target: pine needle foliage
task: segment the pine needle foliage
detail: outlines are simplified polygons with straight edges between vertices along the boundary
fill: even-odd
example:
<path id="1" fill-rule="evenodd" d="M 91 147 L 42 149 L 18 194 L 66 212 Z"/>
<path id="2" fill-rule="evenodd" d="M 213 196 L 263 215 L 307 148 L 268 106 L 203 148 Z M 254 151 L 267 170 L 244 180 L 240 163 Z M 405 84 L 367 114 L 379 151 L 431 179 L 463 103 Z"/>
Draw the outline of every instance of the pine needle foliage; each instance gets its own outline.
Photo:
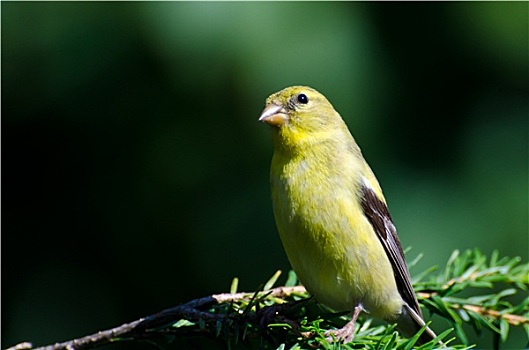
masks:
<path id="1" fill-rule="evenodd" d="M 399 349 L 469 349 L 475 346 L 469 343 L 467 332 L 463 326 L 468 324 L 476 333 L 493 332 L 495 341 L 490 347 L 497 349 L 507 340 L 512 327 L 524 327 L 529 340 L 529 299 L 527 295 L 529 284 L 529 263 L 523 264 L 520 257 L 500 258 L 497 250 L 488 258 L 478 249 L 463 251 L 454 251 L 443 269 L 432 268 L 415 277 L 413 281 L 420 302 L 426 310 L 426 314 L 442 316 L 451 326 L 439 333 L 437 340 L 421 346 L 416 345 L 418 335 L 410 339 L 402 338 L 392 325 L 381 324 L 373 325 L 375 321 L 364 317 L 359 322 L 354 340 L 348 344 L 327 341 L 325 334 L 326 330 L 339 327 L 347 322 L 348 315 L 333 313 L 323 307 L 310 298 L 305 290 L 297 290 L 291 294 L 287 292 L 279 297 L 269 292 L 279 277 L 278 272 L 265 284 L 263 290 L 254 294 L 246 300 L 241 300 L 219 307 L 233 319 L 240 321 L 223 324 L 230 329 L 222 332 L 223 325 L 219 325 L 214 335 L 226 335 L 225 340 L 231 344 L 243 343 L 250 346 L 254 337 L 259 338 L 259 347 L 274 349 L 370 349 L 374 350 Z M 292 270 L 284 287 L 292 287 L 298 283 Z M 259 320 L 258 324 L 252 324 L 253 315 Z M 414 266 L 421 257 L 409 264 Z M 439 345 L 438 341 L 444 342 L 444 347 Z"/>
<path id="2" fill-rule="evenodd" d="M 529 340 L 529 300 L 528 296 L 529 278 L 529 263 L 522 264 L 520 257 L 510 258 L 506 257 L 500 258 L 498 252 L 494 251 L 489 259 L 477 249 L 462 252 L 456 250 L 452 254 L 443 270 L 436 274 L 428 271 L 415 279 L 414 284 L 421 303 L 433 314 L 437 314 L 448 320 L 454 328 L 458 338 L 464 343 L 468 345 L 468 337 L 462 325 L 469 325 L 481 336 L 485 330 L 494 333 L 495 342 L 492 346 L 496 349 L 500 349 L 500 343 L 506 342 L 511 327 L 523 327 Z"/>
<path id="3" fill-rule="evenodd" d="M 233 280 L 229 293 L 218 294 L 196 299 L 121 326 L 77 339 L 40 348 L 34 348 L 31 343 L 21 343 L 7 350 L 35 350 L 90 349 L 114 342 L 143 341 L 168 349 L 175 338 L 204 337 L 212 339 L 226 349 L 263 349 L 294 350 L 318 348 L 328 350 L 354 349 L 377 350 L 399 350 L 470 349 L 476 346 L 469 341 L 468 330 L 480 335 L 490 332 L 494 343 L 487 348 L 499 349 L 508 340 L 513 328 L 523 329 L 529 340 L 529 263 L 523 263 L 521 258 L 500 257 L 496 251 L 489 257 L 475 249 L 462 252 L 454 251 L 443 269 L 431 268 L 412 279 L 420 303 L 424 308 L 424 314 L 435 318 L 434 325 L 439 337 L 419 347 L 416 343 L 420 333 L 410 339 L 401 337 L 392 325 L 374 321 L 364 315 L 358 320 L 353 341 L 345 344 L 327 339 L 325 331 L 343 326 L 348 320 L 349 314 L 331 312 L 310 297 L 304 287 L 299 285 L 295 275 L 291 270 L 284 286 L 274 287 L 282 273 L 277 272 L 254 293 L 237 292 L 238 278 Z M 409 266 L 414 267 L 419 260 L 420 255 Z M 525 347 L 529 350 L 529 341 Z"/>

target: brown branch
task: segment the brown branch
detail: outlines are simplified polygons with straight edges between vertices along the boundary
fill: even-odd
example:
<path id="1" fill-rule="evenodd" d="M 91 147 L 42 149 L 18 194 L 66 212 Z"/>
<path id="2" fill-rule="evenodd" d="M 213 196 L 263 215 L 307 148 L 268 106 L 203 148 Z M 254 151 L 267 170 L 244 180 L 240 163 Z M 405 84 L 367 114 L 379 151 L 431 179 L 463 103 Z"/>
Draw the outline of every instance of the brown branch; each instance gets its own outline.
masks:
<path id="1" fill-rule="evenodd" d="M 284 298 L 292 295 L 293 294 L 306 294 L 307 292 L 304 286 L 298 285 L 300 286 L 286 287 L 277 287 L 261 293 L 267 294 L 267 295 L 279 298 Z M 215 299 L 220 303 L 239 300 L 248 299 L 252 297 L 256 293 L 237 293 L 233 294 L 227 293 L 219 294 L 211 296 Z"/>
<path id="2" fill-rule="evenodd" d="M 470 311 L 486 316 L 490 316 L 496 319 L 502 318 L 506 320 L 510 325 L 517 326 L 524 324 L 529 324 L 529 318 L 519 315 L 505 313 L 501 313 L 500 311 L 484 308 L 480 306 L 470 305 L 454 305 L 454 308 L 462 308 L 466 310 Z"/>
<path id="3" fill-rule="evenodd" d="M 83 337 L 64 342 L 41 347 L 33 348 L 32 343 L 26 342 L 18 344 L 6 349 L 7 350 L 78 350 L 91 349 L 117 340 L 126 338 L 135 339 L 144 339 L 156 337 L 164 332 L 157 332 L 156 328 L 171 325 L 182 319 L 188 320 L 192 322 L 197 322 L 201 320 L 214 323 L 219 320 L 227 320 L 230 316 L 223 314 L 219 314 L 208 312 L 208 309 L 215 305 L 237 301 L 250 300 L 257 295 L 254 293 L 223 293 L 197 299 L 193 300 L 181 305 L 161 311 L 157 313 L 111 329 L 102 331 Z M 263 292 L 259 292 L 258 296 L 263 296 L 279 298 L 284 298 L 294 294 L 305 294 L 307 290 L 302 286 L 296 286 L 292 287 L 278 287 Z M 263 318 L 268 317 L 276 312 L 267 312 L 267 308 L 263 308 L 261 313 L 254 320 L 258 325 L 262 323 Z"/>
<path id="4" fill-rule="evenodd" d="M 494 317 L 492 318 L 497 319 L 505 319 L 509 324 L 513 326 L 517 326 L 525 324 L 529 324 L 529 318 L 520 315 L 505 313 L 496 310 L 485 308 L 481 306 L 474 305 L 468 304 L 449 304 L 451 308 L 455 310 L 462 309 L 486 316 Z M 420 298 L 425 299 L 429 299 L 434 296 L 439 294 L 436 292 L 418 292 L 417 294 Z"/>

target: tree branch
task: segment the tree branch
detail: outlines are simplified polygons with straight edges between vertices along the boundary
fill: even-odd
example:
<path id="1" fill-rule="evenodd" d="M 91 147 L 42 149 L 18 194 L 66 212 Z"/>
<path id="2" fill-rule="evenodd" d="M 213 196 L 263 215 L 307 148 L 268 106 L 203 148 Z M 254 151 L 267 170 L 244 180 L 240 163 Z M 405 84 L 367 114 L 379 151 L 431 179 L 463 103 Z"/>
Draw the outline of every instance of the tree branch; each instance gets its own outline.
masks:
<path id="1" fill-rule="evenodd" d="M 308 294 L 303 286 L 271 288 L 279 276 L 280 270 L 263 286 L 264 291 L 253 293 L 236 293 L 238 279 L 234 279 L 230 293 L 217 294 L 193 300 L 183 304 L 108 330 L 65 342 L 36 348 L 31 343 L 23 342 L 6 350 L 81 350 L 90 349 L 120 340 L 156 340 L 195 335 L 224 339 L 229 344 L 232 340 L 250 343 L 256 339 L 263 345 L 263 340 L 274 348 L 286 344 L 304 343 L 307 347 L 319 346 L 321 342 L 325 343 L 325 329 L 335 328 L 344 314 L 323 312 L 307 304 L 302 308 L 294 308 L 293 304 L 306 302 Z M 529 299 L 524 298 L 520 303 L 517 292 L 527 293 L 529 286 L 527 275 L 529 264 L 521 264 L 521 258 L 500 257 L 496 250 L 488 260 L 478 249 L 462 252 L 454 250 L 443 272 L 436 276 L 430 275 L 435 269 L 428 269 L 414 285 L 420 301 L 431 313 L 443 317 L 451 323 L 459 339 L 465 344 L 470 343 L 462 324 L 472 325 L 474 329 L 487 329 L 506 342 L 510 327 L 519 326 L 529 330 Z M 363 325 L 355 339 L 355 344 L 373 345 L 373 339 L 392 348 L 400 347 L 411 348 L 417 340 L 400 338 L 391 327 L 371 327 L 368 319 Z M 478 291 L 485 289 L 489 291 L 496 287 L 499 292 L 461 296 L 460 292 L 470 289 Z M 295 275 L 291 273 L 286 283 L 291 286 L 297 283 Z M 450 329 L 439 334 L 441 338 L 448 336 Z M 508 285 L 508 289 L 499 289 L 499 284 Z M 469 347 L 456 345 L 454 348 L 465 349 Z M 427 275 L 429 280 L 420 282 Z M 429 350 L 434 349 L 436 345 L 432 344 Z"/>
<path id="2" fill-rule="evenodd" d="M 208 322 L 228 319 L 230 315 L 208 312 L 207 310 L 215 305 L 244 300 L 251 300 L 257 297 L 264 296 L 273 297 L 282 299 L 293 294 L 305 294 L 307 290 L 302 286 L 296 286 L 292 287 L 278 287 L 263 292 L 255 293 L 229 293 L 217 294 L 193 300 L 187 303 L 172 308 L 166 309 L 157 313 L 111 329 L 102 331 L 83 337 L 64 342 L 41 347 L 33 348 L 32 344 L 28 342 L 20 343 L 5 350 L 81 350 L 94 348 L 123 338 L 146 339 L 156 337 L 164 332 L 157 332 L 157 328 L 173 324 L 183 319 L 193 322 L 198 322 L 201 320 Z M 263 310 L 254 320 L 259 325 L 264 317 L 270 317 L 270 313 Z M 274 308 L 274 305 L 267 307 Z"/>

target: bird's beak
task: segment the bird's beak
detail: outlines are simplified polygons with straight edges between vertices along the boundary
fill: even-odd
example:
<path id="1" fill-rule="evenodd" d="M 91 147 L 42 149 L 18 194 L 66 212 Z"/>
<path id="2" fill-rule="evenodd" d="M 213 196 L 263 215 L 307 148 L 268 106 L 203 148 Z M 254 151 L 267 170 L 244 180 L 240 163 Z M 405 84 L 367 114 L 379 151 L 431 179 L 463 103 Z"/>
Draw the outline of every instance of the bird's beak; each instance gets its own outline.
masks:
<path id="1" fill-rule="evenodd" d="M 286 110 L 281 106 L 277 105 L 273 103 L 266 106 L 261 115 L 259 121 L 275 126 L 280 126 L 284 124 L 289 120 L 288 115 Z"/>

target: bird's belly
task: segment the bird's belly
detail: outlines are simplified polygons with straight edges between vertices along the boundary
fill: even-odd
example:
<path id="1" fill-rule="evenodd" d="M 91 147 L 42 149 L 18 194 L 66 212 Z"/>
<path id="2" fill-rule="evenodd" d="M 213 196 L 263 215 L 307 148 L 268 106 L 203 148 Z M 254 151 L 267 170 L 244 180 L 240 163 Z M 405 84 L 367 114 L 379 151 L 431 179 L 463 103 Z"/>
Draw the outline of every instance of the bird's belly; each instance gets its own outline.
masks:
<path id="1" fill-rule="evenodd" d="M 367 311 L 375 315 L 386 316 L 390 314 L 397 315 L 402 305 L 402 300 L 396 286 L 391 265 L 382 246 L 360 207 L 346 198 L 334 197 L 332 203 L 318 203 L 317 197 L 312 197 L 311 204 L 291 203 L 290 198 L 283 203 L 287 207 L 275 208 L 276 219 L 283 244 L 290 262 L 300 280 L 310 293 L 320 302 L 337 311 L 351 311 L 356 305 L 360 305 Z"/>
<path id="2" fill-rule="evenodd" d="M 318 301 L 336 311 L 351 311 L 357 304 L 361 302 L 362 294 L 360 290 L 354 290 L 348 282 L 338 270 L 322 259 L 312 259 L 305 256 L 293 256 L 287 253 L 295 271 L 301 282 L 316 299 Z"/>

